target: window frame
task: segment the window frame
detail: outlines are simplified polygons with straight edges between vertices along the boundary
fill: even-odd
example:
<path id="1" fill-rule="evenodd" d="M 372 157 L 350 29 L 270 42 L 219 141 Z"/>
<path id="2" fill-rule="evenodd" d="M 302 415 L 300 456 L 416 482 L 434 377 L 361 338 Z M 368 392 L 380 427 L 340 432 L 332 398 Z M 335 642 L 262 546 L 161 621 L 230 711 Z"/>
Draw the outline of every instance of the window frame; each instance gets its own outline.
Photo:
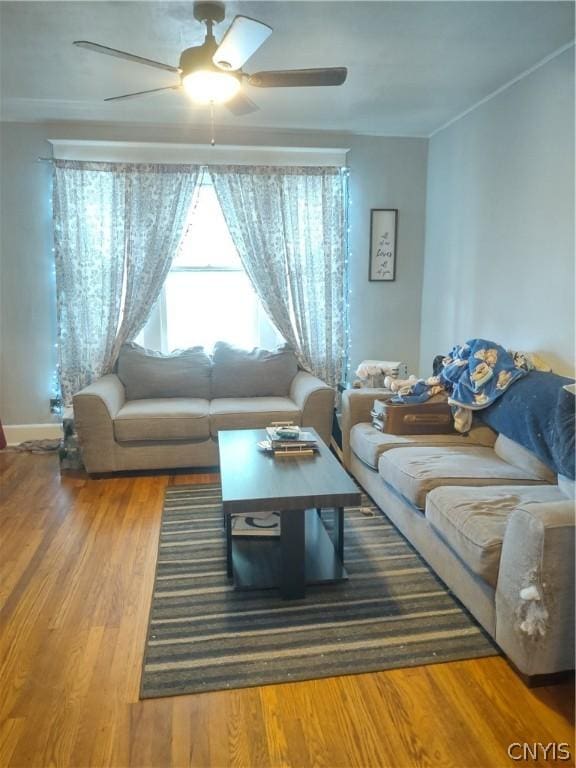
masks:
<path id="1" fill-rule="evenodd" d="M 165 354 L 170 352 L 168 341 L 168 307 L 166 285 L 170 275 L 177 274 L 229 274 L 233 273 L 245 275 L 247 280 L 251 282 L 233 242 L 232 243 L 238 261 L 238 265 L 215 265 L 208 263 L 200 265 L 178 265 L 176 261 L 191 227 L 191 220 L 199 201 L 199 197 L 203 186 L 215 189 L 208 174 L 204 172 L 201 177 L 191 208 L 184 233 L 178 247 L 178 251 L 167 274 L 158 299 L 145 326 L 137 337 L 137 342 L 142 343 L 145 347 L 158 350 Z M 268 338 L 267 346 L 277 346 L 286 342 L 275 327 L 265 311 L 259 298 L 253 288 L 255 303 L 255 319 L 258 330 L 257 344 L 261 344 L 264 337 Z M 228 227 L 222 213 L 223 224 Z"/>

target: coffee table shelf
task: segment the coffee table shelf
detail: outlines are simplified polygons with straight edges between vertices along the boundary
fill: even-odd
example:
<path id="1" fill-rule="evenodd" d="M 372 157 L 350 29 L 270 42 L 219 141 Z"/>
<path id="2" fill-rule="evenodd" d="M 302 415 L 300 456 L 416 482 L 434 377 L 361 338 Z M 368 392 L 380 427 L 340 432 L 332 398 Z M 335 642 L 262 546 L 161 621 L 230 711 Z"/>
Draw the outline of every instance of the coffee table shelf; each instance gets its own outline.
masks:
<path id="1" fill-rule="evenodd" d="M 264 589 L 281 587 L 282 569 L 280 537 L 232 536 L 232 566 L 235 586 L 239 589 Z M 348 573 L 337 555 L 330 536 L 316 510 L 305 510 L 305 581 L 307 585 L 331 583 L 348 579 Z"/>

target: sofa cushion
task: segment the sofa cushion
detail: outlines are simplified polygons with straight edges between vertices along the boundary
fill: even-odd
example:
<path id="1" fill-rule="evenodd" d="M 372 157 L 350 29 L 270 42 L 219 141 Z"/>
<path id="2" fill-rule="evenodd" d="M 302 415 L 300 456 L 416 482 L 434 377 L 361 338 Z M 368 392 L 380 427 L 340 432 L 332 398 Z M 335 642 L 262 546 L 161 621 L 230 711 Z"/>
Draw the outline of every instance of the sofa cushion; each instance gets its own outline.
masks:
<path id="1" fill-rule="evenodd" d="M 284 397 L 288 395 L 291 383 L 298 370 L 296 358 L 292 350 L 287 346 L 281 347 L 274 351 L 255 348 L 251 351 L 239 349 L 223 342 L 218 342 L 213 349 L 212 398 L 223 398 L 267 396 Z"/>
<path id="2" fill-rule="evenodd" d="M 439 447 L 401 448 L 389 450 L 380 457 L 378 467 L 380 476 L 419 509 L 424 509 L 426 494 L 434 488 L 445 485 L 458 486 L 490 486 L 512 484 L 543 484 L 541 479 L 500 459 L 491 448 L 474 446 L 460 448 L 451 446 Z"/>
<path id="3" fill-rule="evenodd" d="M 274 421 L 292 421 L 300 426 L 301 412 L 291 399 L 283 397 L 248 397 L 246 398 L 224 398 L 212 400 L 210 404 L 210 429 L 212 436 L 216 437 L 219 430 L 236 429 L 253 429 L 264 428 Z"/>
<path id="4" fill-rule="evenodd" d="M 455 433 L 451 434 L 407 435 L 395 435 L 380 432 L 368 423 L 355 424 L 350 432 L 350 445 L 352 450 L 358 458 L 366 464 L 376 469 L 380 455 L 388 450 L 403 447 L 416 447 L 453 445 L 459 447 L 463 447 L 471 445 L 493 446 L 496 436 L 492 430 L 485 426 L 473 427 L 467 435 Z"/>
<path id="5" fill-rule="evenodd" d="M 502 434 L 499 434 L 493 449 L 497 455 L 505 461 L 527 471 L 548 483 L 556 483 L 556 474 L 537 457 L 534 453 Z"/>
<path id="6" fill-rule="evenodd" d="M 431 491 L 426 498 L 426 518 L 437 533 L 465 563 L 468 568 L 492 586 L 496 588 L 502 544 L 509 516 L 520 505 L 526 502 L 548 502 L 562 500 L 562 495 L 557 486 L 549 485 L 517 486 L 510 485 L 495 487 L 440 487 Z"/>
<path id="7" fill-rule="evenodd" d="M 120 351 L 117 374 L 126 388 L 126 399 L 129 400 L 176 397 L 209 399 L 211 395 L 211 360 L 201 346 L 174 352 L 168 355 L 145 349 L 134 343 L 123 345 Z"/>
<path id="8" fill-rule="evenodd" d="M 204 440 L 210 438 L 209 421 L 209 401 L 205 399 L 185 398 L 159 398 L 127 401 L 120 409 L 114 420 L 114 433 L 117 441 L 131 441 Z"/>

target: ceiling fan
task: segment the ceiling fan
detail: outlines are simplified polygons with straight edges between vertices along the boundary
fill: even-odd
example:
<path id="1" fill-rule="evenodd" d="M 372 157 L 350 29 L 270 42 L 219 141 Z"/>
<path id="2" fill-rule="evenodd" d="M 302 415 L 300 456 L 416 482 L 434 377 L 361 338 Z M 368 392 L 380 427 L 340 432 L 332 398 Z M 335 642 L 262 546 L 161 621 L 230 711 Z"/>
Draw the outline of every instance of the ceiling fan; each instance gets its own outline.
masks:
<path id="1" fill-rule="evenodd" d="M 224 4 L 220 2 L 196 2 L 193 7 L 194 16 L 197 20 L 206 24 L 207 33 L 203 44 L 185 49 L 181 54 L 178 66 L 173 66 L 85 40 L 74 41 L 74 45 L 99 53 L 125 59 L 137 63 L 175 73 L 181 77 L 178 84 L 108 98 L 104 101 L 117 101 L 153 93 L 183 89 L 196 101 L 203 103 L 224 103 L 233 114 L 242 115 L 255 111 L 259 108 L 241 90 L 242 83 L 261 88 L 286 87 L 337 86 L 345 82 L 348 70 L 344 67 L 266 71 L 249 74 L 242 71 L 242 67 L 272 33 L 272 28 L 266 24 L 242 15 L 237 15 L 218 44 L 213 33 L 213 25 L 221 22 L 225 16 Z"/>

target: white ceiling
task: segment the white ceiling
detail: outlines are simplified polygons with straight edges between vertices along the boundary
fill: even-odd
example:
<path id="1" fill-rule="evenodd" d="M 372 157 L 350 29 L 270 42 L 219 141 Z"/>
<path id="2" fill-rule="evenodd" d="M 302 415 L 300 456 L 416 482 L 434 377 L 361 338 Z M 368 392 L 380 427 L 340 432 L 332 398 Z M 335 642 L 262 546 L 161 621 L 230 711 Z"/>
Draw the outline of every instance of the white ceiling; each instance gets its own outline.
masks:
<path id="1" fill-rule="evenodd" d="M 321 2 L 279 0 L 275 2 L 228 2 L 226 20 L 215 29 L 218 40 L 237 12 L 262 20 L 274 28 L 274 33 L 243 69 L 247 71 L 333 66 L 348 66 L 348 79 L 342 87 L 298 89 L 260 89 L 244 86 L 261 110 L 245 117 L 235 117 L 219 106 L 215 121 L 220 125 L 241 125 L 290 129 L 330 130 L 379 135 L 426 136 L 574 39 L 574 6 L 573 2 L 489 2 L 408 2 L 359 1 Z M 0 2 L 1 117 L 10 121 L 69 120 L 204 125 L 209 121 L 208 109 L 192 105 L 182 92 L 168 92 L 116 103 L 103 103 L 105 97 L 177 83 L 178 76 L 74 47 L 72 40 L 87 39 L 177 66 L 181 50 L 204 41 L 204 27 L 193 19 L 191 2 L 20 2 Z"/>

